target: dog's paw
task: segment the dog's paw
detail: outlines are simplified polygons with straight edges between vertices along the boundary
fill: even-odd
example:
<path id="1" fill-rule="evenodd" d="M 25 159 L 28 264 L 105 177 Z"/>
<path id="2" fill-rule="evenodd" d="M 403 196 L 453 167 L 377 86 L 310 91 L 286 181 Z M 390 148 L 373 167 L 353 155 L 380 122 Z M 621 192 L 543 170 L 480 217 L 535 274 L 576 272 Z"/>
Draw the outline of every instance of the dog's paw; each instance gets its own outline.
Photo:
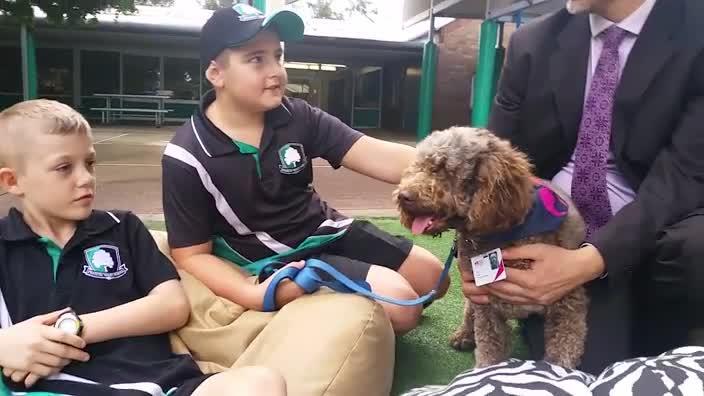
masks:
<path id="1" fill-rule="evenodd" d="M 568 369 L 574 369 L 580 364 L 581 360 L 579 357 L 565 355 L 561 356 L 550 356 L 546 354 L 545 361 L 551 364 L 559 366 Z"/>
<path id="2" fill-rule="evenodd" d="M 476 346 L 474 335 L 472 331 L 468 331 L 463 325 L 453 333 L 450 338 L 450 345 L 455 349 L 461 351 L 469 351 L 473 350 Z"/>

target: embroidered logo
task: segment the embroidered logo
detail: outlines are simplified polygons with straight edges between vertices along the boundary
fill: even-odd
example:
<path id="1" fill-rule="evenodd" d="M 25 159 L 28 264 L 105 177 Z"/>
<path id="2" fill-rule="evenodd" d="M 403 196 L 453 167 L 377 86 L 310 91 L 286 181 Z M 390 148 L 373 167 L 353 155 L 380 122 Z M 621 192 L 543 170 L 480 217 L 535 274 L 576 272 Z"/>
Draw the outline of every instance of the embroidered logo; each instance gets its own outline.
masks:
<path id="1" fill-rule="evenodd" d="M 280 159 L 280 172 L 284 174 L 296 174 L 302 171 L 307 164 L 307 160 L 304 149 L 302 144 L 298 143 L 288 143 L 280 148 L 278 152 Z"/>
<path id="2" fill-rule="evenodd" d="M 256 8 L 247 4 L 239 3 L 233 6 L 234 11 L 238 14 L 238 19 L 242 22 L 250 21 L 251 20 L 264 19 L 263 13 Z"/>
<path id="3" fill-rule="evenodd" d="M 128 272 L 128 268 L 121 261 L 118 247 L 110 245 L 99 245 L 94 247 L 84 250 L 86 264 L 83 269 L 83 274 L 90 277 L 98 279 L 111 280 L 119 278 L 123 276 Z"/>

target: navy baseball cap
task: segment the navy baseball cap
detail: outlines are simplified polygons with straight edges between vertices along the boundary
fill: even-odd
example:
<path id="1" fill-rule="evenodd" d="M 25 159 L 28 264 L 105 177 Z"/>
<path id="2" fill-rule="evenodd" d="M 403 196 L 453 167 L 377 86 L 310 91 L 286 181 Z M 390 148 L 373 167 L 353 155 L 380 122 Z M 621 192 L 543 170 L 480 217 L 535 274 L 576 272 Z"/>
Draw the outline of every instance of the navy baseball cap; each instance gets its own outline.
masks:
<path id="1" fill-rule="evenodd" d="M 291 10 L 280 10 L 267 16 L 257 9 L 246 4 L 236 4 L 231 7 L 216 10 L 202 28 L 200 36 L 200 56 L 201 64 L 205 67 L 225 49 L 240 46 L 252 39 L 262 30 L 272 27 L 276 30 L 281 40 L 285 42 L 297 41 L 302 39 L 304 35 L 304 23 L 300 16 Z"/>

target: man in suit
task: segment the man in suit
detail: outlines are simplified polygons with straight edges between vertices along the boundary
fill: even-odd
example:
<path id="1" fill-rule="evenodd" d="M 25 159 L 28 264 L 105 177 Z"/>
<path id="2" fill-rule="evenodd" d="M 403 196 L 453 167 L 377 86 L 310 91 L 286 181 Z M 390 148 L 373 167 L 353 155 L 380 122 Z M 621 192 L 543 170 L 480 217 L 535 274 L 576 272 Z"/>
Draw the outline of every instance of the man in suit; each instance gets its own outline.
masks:
<path id="1" fill-rule="evenodd" d="M 635 356 L 653 355 L 680 345 L 704 345 L 704 300 L 702 291 L 704 284 L 704 32 L 699 25 L 704 22 L 704 0 L 569 0 L 566 8 L 523 27 L 512 34 L 489 128 L 531 156 L 539 175 L 570 193 L 588 225 L 588 237 L 581 249 L 571 250 L 542 245 L 532 245 L 505 251 L 504 258 L 533 260 L 533 270 L 508 270 L 508 280 L 477 289 L 470 274 L 463 274 L 465 294 L 476 304 L 487 303 L 489 293 L 517 303 L 549 304 L 581 284 L 587 285 L 591 298 L 586 349 L 581 368 L 595 374 L 612 362 Z M 523 324 L 534 359 L 542 357 L 542 324 L 540 318 L 530 318 Z"/>

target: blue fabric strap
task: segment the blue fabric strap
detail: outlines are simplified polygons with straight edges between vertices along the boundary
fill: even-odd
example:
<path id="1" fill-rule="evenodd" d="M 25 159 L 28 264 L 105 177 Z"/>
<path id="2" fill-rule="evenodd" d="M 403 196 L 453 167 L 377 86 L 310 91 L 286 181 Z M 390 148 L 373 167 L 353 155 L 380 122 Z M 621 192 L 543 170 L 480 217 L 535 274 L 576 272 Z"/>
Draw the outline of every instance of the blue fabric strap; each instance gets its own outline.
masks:
<path id="1" fill-rule="evenodd" d="M 379 295 L 371 291 L 371 286 L 365 281 L 361 280 L 355 281 L 340 272 L 326 262 L 316 259 L 307 259 L 303 268 L 285 267 L 275 273 L 265 293 L 263 304 L 263 311 L 268 312 L 276 310 L 275 294 L 279 284 L 286 279 L 291 280 L 297 284 L 308 294 L 315 292 L 322 286 L 328 287 L 338 292 L 347 293 L 356 293 L 372 299 L 402 306 L 410 306 L 423 304 L 435 297 L 438 289 L 448 274 L 453 261 L 456 256 L 456 243 L 454 243 L 446 260 L 444 268 L 436 287 L 424 296 L 410 300 L 403 300 Z M 326 274 L 333 280 L 323 280 L 321 274 Z"/>

